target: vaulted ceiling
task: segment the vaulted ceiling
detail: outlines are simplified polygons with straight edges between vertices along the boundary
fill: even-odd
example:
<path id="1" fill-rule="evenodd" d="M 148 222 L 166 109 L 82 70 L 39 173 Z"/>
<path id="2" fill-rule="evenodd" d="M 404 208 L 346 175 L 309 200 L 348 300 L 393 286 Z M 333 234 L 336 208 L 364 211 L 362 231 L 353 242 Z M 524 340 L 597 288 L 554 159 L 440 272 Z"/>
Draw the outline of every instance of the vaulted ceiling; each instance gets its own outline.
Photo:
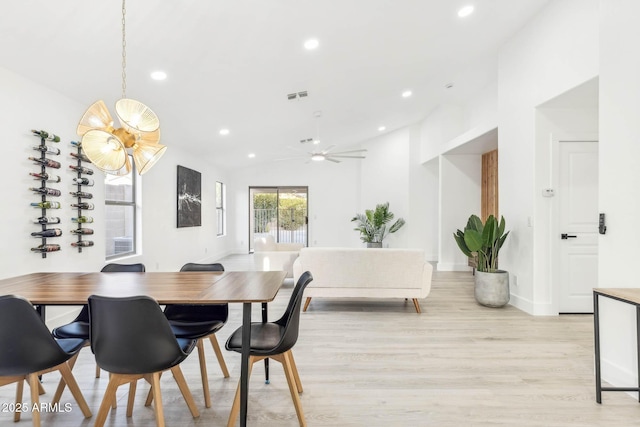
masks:
<path id="1" fill-rule="evenodd" d="M 129 0 L 126 6 L 126 56 L 127 96 L 147 104 L 161 117 L 162 143 L 198 153 L 225 167 L 236 167 L 290 155 L 290 147 L 302 147 L 300 140 L 319 136 L 324 146 L 335 144 L 339 150 L 423 119 L 438 104 L 460 102 L 496 80 L 498 48 L 541 9 L 549 0 L 257 0 L 203 1 Z M 102 98 L 110 108 L 121 95 L 121 1 L 23 0 L 5 4 L 0 19 L 0 66 L 57 91 L 87 106 Z M 466 4 L 474 4 L 474 13 L 463 19 L 456 12 Z M 157 69 L 168 73 L 165 81 L 153 81 L 149 74 Z M 302 44 L 313 37 L 320 43 L 315 50 L 306 50 Z M 309 95 L 289 100 L 287 95 L 305 91 Z M 409 89 L 413 95 L 405 99 L 400 94 Z M 220 129 L 229 129 L 229 135 L 219 135 Z M 323 111 L 320 119 L 314 116 L 315 111 Z"/>

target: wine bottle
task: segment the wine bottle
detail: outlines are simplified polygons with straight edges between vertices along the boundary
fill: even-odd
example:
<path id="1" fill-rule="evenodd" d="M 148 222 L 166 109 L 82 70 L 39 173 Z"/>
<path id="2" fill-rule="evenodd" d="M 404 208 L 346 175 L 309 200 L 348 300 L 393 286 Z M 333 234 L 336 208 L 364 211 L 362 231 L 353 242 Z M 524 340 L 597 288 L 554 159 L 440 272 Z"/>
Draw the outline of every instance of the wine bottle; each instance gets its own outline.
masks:
<path id="1" fill-rule="evenodd" d="M 43 152 L 49 154 L 59 155 L 61 153 L 60 149 L 54 147 L 50 147 L 45 145 L 39 145 L 37 146 L 33 146 L 34 150 Z"/>
<path id="2" fill-rule="evenodd" d="M 73 180 L 76 184 L 80 185 L 89 186 L 94 186 L 94 181 L 93 179 L 85 178 L 73 178 Z"/>
<path id="3" fill-rule="evenodd" d="M 46 202 L 38 202 L 40 203 L 33 202 L 29 205 L 36 207 L 39 207 L 45 209 L 59 209 L 61 206 L 60 202 L 48 201 L 44 201 Z"/>
<path id="4" fill-rule="evenodd" d="M 77 192 L 71 192 L 69 193 L 75 197 L 82 198 L 90 199 L 94 196 L 91 193 L 79 191 L 75 191 Z"/>
<path id="5" fill-rule="evenodd" d="M 69 232 L 72 234 L 77 235 L 90 235 L 94 234 L 94 230 L 89 228 L 81 228 L 79 229 L 73 229 Z"/>
<path id="6" fill-rule="evenodd" d="M 93 241 L 82 240 L 84 241 L 74 242 L 73 243 L 72 241 L 71 246 L 78 247 L 87 247 L 95 245 Z"/>
<path id="7" fill-rule="evenodd" d="M 41 217 L 34 219 L 33 222 L 39 224 L 57 224 L 61 222 L 60 218 L 58 217 Z"/>
<path id="8" fill-rule="evenodd" d="M 50 182 L 60 182 L 61 180 L 60 176 L 46 173 L 29 173 L 29 175 L 30 175 L 37 179 L 44 180 Z"/>
<path id="9" fill-rule="evenodd" d="M 62 230 L 58 228 L 54 228 L 52 229 L 47 229 L 37 232 L 33 232 L 32 231 L 31 236 L 38 237 L 54 237 L 62 235 Z"/>
<path id="10" fill-rule="evenodd" d="M 91 175 L 95 172 L 93 170 L 85 167 L 80 166 L 70 165 L 69 167 L 74 170 L 83 174 Z"/>
<path id="11" fill-rule="evenodd" d="M 82 142 L 80 141 L 70 141 L 70 144 L 76 147 L 82 147 Z"/>
<path id="12" fill-rule="evenodd" d="M 34 135 L 40 136 L 40 137 L 54 142 L 58 142 L 60 141 L 60 137 L 54 134 L 50 134 L 47 132 L 43 130 L 37 131 L 39 130 L 31 130 Z"/>
<path id="13" fill-rule="evenodd" d="M 80 202 L 82 203 L 77 203 L 71 204 L 71 207 L 79 209 L 88 210 L 93 210 L 94 208 L 94 204 L 89 202 Z"/>
<path id="14" fill-rule="evenodd" d="M 60 190 L 59 190 L 52 188 L 43 187 L 39 188 L 31 187 L 29 189 L 37 193 L 52 196 L 60 196 L 61 194 Z"/>
<path id="15" fill-rule="evenodd" d="M 84 162 L 91 163 L 91 160 L 84 154 L 80 154 L 72 152 L 70 154 L 71 156 Z"/>
<path id="16" fill-rule="evenodd" d="M 93 217 L 89 216 L 80 216 L 78 217 L 72 217 L 72 222 L 77 223 L 93 223 Z"/>
<path id="17" fill-rule="evenodd" d="M 31 251 L 40 252 L 48 252 L 59 251 L 60 249 L 60 245 L 58 244 L 42 244 L 44 245 L 40 245 L 35 248 L 31 248 Z"/>
<path id="18" fill-rule="evenodd" d="M 57 169 L 61 167 L 61 165 L 59 162 L 45 158 L 37 158 L 30 156 L 29 159 L 44 166 Z"/>

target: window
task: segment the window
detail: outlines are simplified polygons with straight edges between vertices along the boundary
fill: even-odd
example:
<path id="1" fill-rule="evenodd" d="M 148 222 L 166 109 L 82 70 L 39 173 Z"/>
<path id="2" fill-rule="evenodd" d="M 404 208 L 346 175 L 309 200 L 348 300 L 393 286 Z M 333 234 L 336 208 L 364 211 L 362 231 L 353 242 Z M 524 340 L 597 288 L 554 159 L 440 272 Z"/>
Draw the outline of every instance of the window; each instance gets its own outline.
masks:
<path id="1" fill-rule="evenodd" d="M 225 221 L 226 213 L 225 209 L 226 199 L 226 192 L 225 185 L 220 182 L 216 182 L 216 202 L 217 224 L 217 236 L 221 236 L 225 235 L 225 228 L 226 226 Z"/>
<path id="2" fill-rule="evenodd" d="M 115 258 L 136 253 L 136 217 L 137 213 L 136 204 L 136 192 L 137 182 L 135 166 L 131 160 L 132 169 L 130 173 L 124 176 L 108 175 L 105 176 L 105 199 L 106 259 Z"/>

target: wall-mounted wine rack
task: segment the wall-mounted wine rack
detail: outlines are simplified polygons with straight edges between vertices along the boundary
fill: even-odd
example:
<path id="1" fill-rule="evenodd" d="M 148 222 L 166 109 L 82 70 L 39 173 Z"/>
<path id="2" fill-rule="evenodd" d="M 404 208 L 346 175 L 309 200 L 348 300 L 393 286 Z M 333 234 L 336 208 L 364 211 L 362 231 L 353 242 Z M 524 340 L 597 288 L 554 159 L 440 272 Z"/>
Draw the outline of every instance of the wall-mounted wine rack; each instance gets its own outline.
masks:
<path id="1" fill-rule="evenodd" d="M 30 205 L 41 208 L 41 216 L 35 219 L 34 223 L 41 225 L 41 231 L 31 233 L 32 236 L 41 238 L 41 244 L 31 250 L 41 254 L 42 258 L 46 258 L 48 252 L 60 251 L 60 245 L 47 243 L 47 239 L 62 236 L 62 231 L 58 228 L 47 228 L 49 224 L 60 224 L 60 217 L 47 217 L 47 209 L 59 209 L 61 205 L 60 202 L 46 200 L 48 196 L 53 197 L 57 197 L 61 195 L 60 190 L 46 186 L 48 181 L 57 183 L 61 181 L 61 177 L 48 172 L 52 169 L 59 169 L 62 165 L 58 162 L 47 158 L 46 155 L 60 155 L 60 149 L 47 145 L 47 141 L 55 143 L 60 141 L 59 137 L 42 130 L 32 130 L 33 135 L 40 138 L 40 144 L 32 148 L 39 152 L 40 156 L 30 156 L 29 159 L 40 165 L 40 169 L 39 173 L 30 173 L 31 176 L 40 181 L 40 187 L 32 187 L 29 189 L 41 195 L 41 201 Z"/>
<path id="2" fill-rule="evenodd" d="M 93 240 L 85 240 L 85 236 L 94 234 L 93 229 L 84 227 L 82 225 L 94 222 L 91 216 L 83 215 L 83 211 L 94 209 L 94 204 L 87 201 L 93 197 L 92 193 L 84 191 L 85 187 L 90 187 L 94 185 L 93 179 L 82 176 L 85 175 L 93 175 L 93 170 L 83 166 L 83 163 L 92 163 L 83 152 L 81 142 L 72 141 L 71 145 L 76 148 L 76 152 L 71 152 L 71 156 L 76 160 L 76 164 L 69 167 L 76 171 L 77 176 L 73 180 L 77 188 L 75 192 L 69 193 L 78 199 L 72 206 L 77 209 L 77 216 L 71 219 L 77 225 L 76 229 L 70 231 L 77 236 L 77 241 L 70 244 L 77 248 L 78 252 L 82 252 L 83 247 L 94 246 Z"/>

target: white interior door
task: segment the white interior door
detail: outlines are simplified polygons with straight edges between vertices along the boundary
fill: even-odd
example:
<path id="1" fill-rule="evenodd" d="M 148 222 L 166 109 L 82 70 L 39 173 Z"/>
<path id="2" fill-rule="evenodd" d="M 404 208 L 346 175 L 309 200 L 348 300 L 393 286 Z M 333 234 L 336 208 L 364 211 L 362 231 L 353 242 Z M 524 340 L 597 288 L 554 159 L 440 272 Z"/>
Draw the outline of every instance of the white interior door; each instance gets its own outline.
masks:
<path id="1" fill-rule="evenodd" d="M 588 313 L 593 312 L 592 289 L 597 286 L 598 266 L 598 141 L 559 141 L 559 190 L 558 194 L 560 206 L 559 213 L 559 264 L 558 268 L 559 290 L 559 313 Z"/>

